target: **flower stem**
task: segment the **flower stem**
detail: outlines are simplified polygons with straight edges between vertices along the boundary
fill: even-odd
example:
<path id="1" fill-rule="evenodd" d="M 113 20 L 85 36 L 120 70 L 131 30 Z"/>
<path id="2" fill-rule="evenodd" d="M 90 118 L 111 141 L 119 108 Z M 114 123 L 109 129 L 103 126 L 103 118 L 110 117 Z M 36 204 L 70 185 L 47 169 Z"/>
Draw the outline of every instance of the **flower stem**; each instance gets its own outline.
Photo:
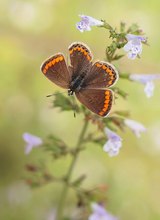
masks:
<path id="1" fill-rule="evenodd" d="M 73 169 L 75 165 L 80 151 L 81 145 L 83 142 L 84 138 L 88 125 L 88 119 L 87 121 L 86 119 L 84 124 L 78 140 L 77 144 L 75 148 L 75 152 L 67 173 L 66 176 L 63 188 L 61 193 L 60 198 L 58 205 L 56 217 L 56 220 L 62 220 L 63 218 L 63 213 L 65 201 L 67 194 L 69 186 L 69 184 L 71 177 Z"/>

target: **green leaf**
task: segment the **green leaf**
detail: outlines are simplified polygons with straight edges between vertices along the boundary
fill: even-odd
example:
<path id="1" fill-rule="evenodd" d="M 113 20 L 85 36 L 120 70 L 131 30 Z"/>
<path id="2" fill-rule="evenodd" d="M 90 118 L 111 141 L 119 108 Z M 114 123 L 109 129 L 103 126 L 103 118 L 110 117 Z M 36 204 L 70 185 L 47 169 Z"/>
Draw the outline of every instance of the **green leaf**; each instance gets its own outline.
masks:
<path id="1" fill-rule="evenodd" d="M 115 93 L 119 95 L 123 98 L 126 99 L 128 95 L 125 91 L 122 90 L 117 87 L 115 87 L 111 89 L 115 92 Z"/>
<path id="2" fill-rule="evenodd" d="M 71 111 L 76 110 L 74 111 L 79 112 L 79 108 L 76 104 L 74 98 L 75 97 L 67 97 L 64 95 L 60 93 L 56 94 L 55 95 L 55 99 L 53 101 L 54 107 L 58 107 L 62 110 L 60 111 L 68 111 L 73 110 Z"/>
<path id="3" fill-rule="evenodd" d="M 57 137 L 53 135 L 52 135 L 48 136 L 48 137 L 44 143 L 44 145 L 42 145 L 46 148 L 45 149 L 52 152 L 54 157 L 56 158 L 60 158 L 58 157 L 65 155 L 70 152 L 67 145 L 64 142 L 64 141 Z"/>
<path id="4" fill-rule="evenodd" d="M 111 59 L 113 60 L 117 60 L 121 59 L 124 55 L 116 55 Z"/>
<path id="5" fill-rule="evenodd" d="M 82 175 L 79 177 L 73 182 L 71 184 L 76 187 L 80 186 L 83 181 L 85 180 L 86 176 L 87 175 L 82 174 L 84 175 Z"/>

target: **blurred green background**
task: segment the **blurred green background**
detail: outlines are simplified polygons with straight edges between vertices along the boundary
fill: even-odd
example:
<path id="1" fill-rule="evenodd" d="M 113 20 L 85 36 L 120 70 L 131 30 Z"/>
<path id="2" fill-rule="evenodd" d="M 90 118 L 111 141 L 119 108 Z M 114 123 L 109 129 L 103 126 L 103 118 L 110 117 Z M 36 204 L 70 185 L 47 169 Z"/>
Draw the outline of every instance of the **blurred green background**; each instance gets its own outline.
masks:
<path id="1" fill-rule="evenodd" d="M 124 21 L 129 25 L 133 23 L 138 23 L 148 37 L 149 47 L 144 46 L 142 57 L 133 61 L 123 58 L 118 65 L 121 70 L 133 73 L 160 73 L 160 32 L 158 24 L 160 17 L 160 1 L 156 0 L 148 1 L 114 0 L 110 1 L 106 0 L 97 1 L 89 0 L 76 1 L 72 0 L 21 0 L 1 1 L 0 14 L 0 73 L 1 77 L 0 84 L 0 113 L 1 117 L 0 128 L 0 219 L 7 220 L 36 220 L 51 219 L 50 215 L 56 204 L 61 188 L 60 184 L 51 184 L 32 190 L 22 180 L 25 176 L 25 163 L 45 162 L 50 170 L 57 174 L 64 173 L 70 158 L 65 161 L 60 160 L 53 165 L 51 156 L 40 149 L 34 151 L 28 156 L 24 155 L 24 143 L 22 139 L 22 133 L 28 132 L 44 138 L 51 133 L 64 137 L 64 141 L 74 146 L 83 123 L 82 116 L 73 117 L 73 112 L 60 112 L 56 109 L 51 108 L 51 100 L 46 95 L 62 90 L 55 86 L 40 73 L 40 66 L 43 60 L 55 53 L 60 51 L 67 55 L 69 44 L 75 41 L 81 41 L 89 45 L 96 59 L 105 59 L 105 47 L 109 42 L 107 30 L 94 27 L 91 32 L 80 33 L 75 27 L 76 22 L 80 21 L 79 14 L 84 14 L 92 16 L 98 19 L 104 19 L 110 24 L 118 27 L 120 21 Z M 121 80 L 118 85 L 130 95 L 126 101 L 119 97 L 112 110 L 130 110 L 133 119 L 142 122 L 148 129 L 139 140 L 128 130 L 124 133 L 119 133 L 123 139 L 123 146 L 118 157 L 111 158 L 95 145 L 90 145 L 81 155 L 75 169 L 74 175 L 86 173 L 88 177 L 83 186 L 92 187 L 105 182 L 108 186 L 107 196 L 108 200 L 107 206 L 109 211 L 123 220 L 160 220 L 160 118 L 160 87 L 160 82 L 156 82 L 156 88 L 153 98 L 147 99 L 144 93 L 142 85 Z M 73 210 L 75 199 L 72 190 L 67 199 L 67 210 Z"/>

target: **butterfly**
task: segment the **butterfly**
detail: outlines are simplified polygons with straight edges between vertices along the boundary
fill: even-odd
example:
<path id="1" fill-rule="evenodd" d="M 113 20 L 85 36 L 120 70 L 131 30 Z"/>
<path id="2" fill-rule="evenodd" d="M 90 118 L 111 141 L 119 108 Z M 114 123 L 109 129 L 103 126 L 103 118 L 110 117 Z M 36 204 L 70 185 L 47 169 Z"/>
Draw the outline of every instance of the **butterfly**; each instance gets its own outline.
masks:
<path id="1" fill-rule="evenodd" d="M 41 66 L 41 70 L 44 75 L 50 80 L 57 85 L 63 88 L 68 90 L 68 96 L 75 94 L 78 100 L 91 111 L 99 116 L 104 117 L 108 115 L 111 109 L 113 101 L 113 92 L 109 88 L 115 84 L 118 78 L 118 72 L 115 67 L 111 64 L 107 62 L 103 61 L 97 61 L 93 63 L 92 60 L 92 55 L 89 48 L 84 43 L 74 42 L 69 47 L 70 61 L 70 65 L 67 65 L 65 59 L 64 55 L 62 53 L 58 53 L 52 56 L 45 61 Z"/>

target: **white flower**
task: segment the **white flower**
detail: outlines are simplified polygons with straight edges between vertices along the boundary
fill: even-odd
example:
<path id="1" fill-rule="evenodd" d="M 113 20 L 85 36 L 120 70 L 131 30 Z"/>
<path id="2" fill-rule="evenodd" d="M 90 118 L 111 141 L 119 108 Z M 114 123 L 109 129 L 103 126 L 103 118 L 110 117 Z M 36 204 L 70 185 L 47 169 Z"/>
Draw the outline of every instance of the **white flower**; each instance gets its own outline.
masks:
<path id="1" fill-rule="evenodd" d="M 107 128 L 105 128 L 105 132 L 107 136 L 108 140 L 103 147 L 103 150 L 109 154 L 109 156 L 112 156 L 110 157 L 118 155 L 119 151 L 120 147 L 121 149 L 122 143 L 122 138 L 114 132 Z"/>
<path id="2" fill-rule="evenodd" d="M 91 26 L 100 26 L 104 24 L 105 23 L 101 21 L 89 16 L 83 15 L 78 15 L 81 17 L 81 21 L 76 24 L 77 29 L 81 32 L 85 31 L 89 31 L 91 30 Z"/>
<path id="3" fill-rule="evenodd" d="M 128 119 L 125 119 L 124 121 L 125 125 L 129 127 L 135 135 L 139 138 L 141 135 L 141 133 L 146 131 L 146 128 L 140 123 L 136 121 Z"/>
<path id="4" fill-rule="evenodd" d="M 160 74 L 130 74 L 129 79 L 135 81 L 139 82 L 145 85 L 144 91 L 147 97 L 150 98 L 152 96 L 153 96 L 154 89 L 154 85 L 153 80 L 157 80 L 160 79 Z"/>
<path id="5" fill-rule="evenodd" d="M 95 203 L 94 203 L 91 205 L 93 212 L 89 217 L 88 220 L 117 220 L 117 218 L 115 217 L 105 210 L 105 209 L 102 205 Z"/>
<path id="6" fill-rule="evenodd" d="M 35 148 L 42 144 L 42 139 L 39 137 L 32 135 L 28 133 L 24 133 L 23 136 L 23 138 L 26 143 L 25 150 L 25 154 L 29 154 L 31 152 L 32 148 Z"/>
<path id="7" fill-rule="evenodd" d="M 128 41 L 128 43 L 124 46 L 124 50 L 129 53 L 127 54 L 129 59 L 134 59 L 138 56 L 136 55 L 140 55 L 142 52 L 142 43 L 140 42 L 145 42 L 146 40 L 146 38 L 141 36 L 131 34 L 127 34 L 126 37 Z"/>

